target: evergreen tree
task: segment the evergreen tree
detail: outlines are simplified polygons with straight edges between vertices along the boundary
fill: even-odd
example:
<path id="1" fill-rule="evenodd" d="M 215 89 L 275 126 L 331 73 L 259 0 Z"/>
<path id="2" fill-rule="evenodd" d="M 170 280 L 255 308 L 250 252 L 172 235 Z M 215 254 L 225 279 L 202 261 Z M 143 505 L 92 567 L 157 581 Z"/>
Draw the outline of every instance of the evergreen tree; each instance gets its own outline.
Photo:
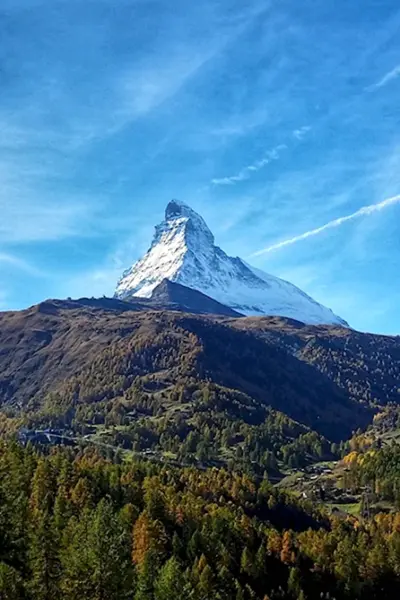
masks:
<path id="1" fill-rule="evenodd" d="M 91 577 L 96 600 L 120 600 L 129 596 L 131 589 L 129 551 L 129 539 L 126 535 L 111 502 L 103 498 L 98 505 L 94 513 L 89 532 L 89 540 L 92 561 L 90 577 Z"/>
<path id="2" fill-rule="evenodd" d="M 30 506 L 33 513 L 38 512 L 51 512 L 54 500 L 54 477 L 49 460 L 45 457 L 41 457 L 38 462 L 32 481 L 32 490 L 30 498 Z"/>
<path id="3" fill-rule="evenodd" d="M 241 568 L 241 571 L 249 576 L 252 576 L 254 571 L 255 564 L 254 563 L 254 557 L 248 547 L 246 546 L 243 551 L 241 558 L 240 564 Z"/>
<path id="4" fill-rule="evenodd" d="M 158 562 L 159 557 L 155 550 L 149 549 L 145 554 L 138 570 L 136 590 L 134 597 L 134 600 L 154 600 L 154 585 L 156 580 L 159 563 Z"/>
<path id="5" fill-rule="evenodd" d="M 177 558 L 171 557 L 160 570 L 155 586 L 154 593 L 154 600 L 179 600 L 184 597 L 182 596 L 183 588 L 183 573 Z"/>
<path id="6" fill-rule="evenodd" d="M 34 518 L 31 525 L 29 555 L 29 564 L 31 575 L 28 585 L 28 587 L 35 600 L 52 600 L 60 596 L 60 581 L 61 567 L 59 557 L 59 546 L 53 519 L 46 510 L 42 511 L 35 508 Z M 43 497 L 44 504 L 47 504 L 47 498 Z"/>
<path id="7" fill-rule="evenodd" d="M 296 600 L 299 596 L 301 591 L 301 575 L 299 569 L 296 567 L 292 567 L 289 572 L 288 583 L 288 590 Z"/>
<path id="8" fill-rule="evenodd" d="M 215 600 L 215 580 L 213 572 L 209 564 L 206 564 L 201 571 L 197 588 L 199 595 L 202 600 Z"/>
<path id="9" fill-rule="evenodd" d="M 0 563 L 0 598 L 3 600 L 20 600 L 24 597 L 23 590 L 23 580 L 21 576 L 16 569 L 4 563 Z"/>
<path id="10" fill-rule="evenodd" d="M 63 534 L 63 546 L 61 554 L 62 566 L 62 576 L 61 583 L 62 597 L 66 600 L 92 600 L 94 592 L 91 574 L 93 561 L 89 538 L 89 534 L 91 526 L 92 518 L 90 511 L 86 509 L 79 518 L 81 519 L 72 518 L 69 522 Z"/>

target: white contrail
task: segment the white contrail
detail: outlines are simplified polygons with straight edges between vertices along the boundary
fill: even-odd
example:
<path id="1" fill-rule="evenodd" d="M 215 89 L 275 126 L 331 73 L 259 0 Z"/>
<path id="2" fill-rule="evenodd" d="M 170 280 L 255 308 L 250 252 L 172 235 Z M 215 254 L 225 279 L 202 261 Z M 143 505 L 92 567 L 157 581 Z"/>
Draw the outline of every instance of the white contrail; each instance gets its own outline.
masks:
<path id="1" fill-rule="evenodd" d="M 379 203 L 362 207 L 357 211 L 352 214 L 333 220 L 318 228 L 306 232 L 302 234 L 275 244 L 260 250 L 252 254 L 252 256 L 256 256 L 271 252 L 280 248 L 294 244 L 310 237 L 315 236 L 325 231 L 325 230 L 337 227 L 348 221 L 380 211 L 389 206 L 400 203 L 400 194 L 387 199 Z"/>

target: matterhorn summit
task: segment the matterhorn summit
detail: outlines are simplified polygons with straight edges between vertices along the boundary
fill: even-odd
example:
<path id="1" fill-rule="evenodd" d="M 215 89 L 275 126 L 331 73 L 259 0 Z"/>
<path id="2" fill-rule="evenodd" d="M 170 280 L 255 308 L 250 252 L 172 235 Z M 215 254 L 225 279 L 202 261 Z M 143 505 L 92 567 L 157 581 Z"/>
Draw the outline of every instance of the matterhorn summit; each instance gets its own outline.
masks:
<path id="1" fill-rule="evenodd" d="M 155 288 L 165 279 L 198 291 L 244 315 L 276 315 L 288 317 L 309 324 L 332 324 L 347 325 L 345 321 L 290 283 L 252 267 L 239 258 L 230 257 L 222 250 L 214 244 L 214 237 L 202 217 L 184 203 L 173 199 L 166 207 L 165 220 L 155 228 L 155 234 L 148 253 L 123 274 L 116 288 L 115 297 L 122 299 L 132 298 L 132 296 L 150 298 Z"/>

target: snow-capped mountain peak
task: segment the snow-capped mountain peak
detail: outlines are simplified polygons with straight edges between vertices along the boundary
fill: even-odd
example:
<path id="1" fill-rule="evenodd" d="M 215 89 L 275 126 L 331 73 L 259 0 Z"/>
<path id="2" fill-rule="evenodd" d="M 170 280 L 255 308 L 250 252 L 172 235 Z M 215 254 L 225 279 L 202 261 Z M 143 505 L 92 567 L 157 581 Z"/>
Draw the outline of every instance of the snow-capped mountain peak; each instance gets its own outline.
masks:
<path id="1" fill-rule="evenodd" d="M 168 203 L 165 212 L 165 221 L 156 227 L 156 238 L 158 228 L 162 234 L 164 230 L 165 226 L 175 231 L 179 228 L 183 231 L 186 244 L 193 247 L 197 244 L 210 246 L 214 246 L 214 237 L 203 218 L 186 204 L 177 200 L 173 200 Z"/>
<path id="2" fill-rule="evenodd" d="M 172 200 L 166 208 L 164 221 L 155 227 L 155 234 L 151 245 L 146 255 L 124 273 L 117 286 L 115 296 L 122 299 L 129 296 L 150 297 L 155 287 L 166 279 L 199 291 L 243 314 L 250 315 L 281 315 L 312 324 L 325 323 L 348 324 L 330 310 L 321 305 L 292 284 L 254 268 L 239 258 L 230 257 L 214 244 L 214 237 L 202 217 L 187 205 L 177 200 Z"/>

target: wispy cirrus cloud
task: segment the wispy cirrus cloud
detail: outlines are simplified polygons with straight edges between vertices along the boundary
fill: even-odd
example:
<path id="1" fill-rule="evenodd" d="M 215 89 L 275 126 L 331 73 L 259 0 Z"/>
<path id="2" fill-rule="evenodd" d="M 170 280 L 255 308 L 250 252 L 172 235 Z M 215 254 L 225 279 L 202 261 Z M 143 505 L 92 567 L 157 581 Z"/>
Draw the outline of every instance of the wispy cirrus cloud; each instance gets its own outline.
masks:
<path id="1" fill-rule="evenodd" d="M 38 149 L 29 144 L 22 146 L 16 154 L 7 151 L 0 142 L 0 242 L 3 247 L 7 244 L 54 241 L 88 232 L 88 228 L 102 208 L 103 199 L 100 195 L 86 194 L 80 191 L 62 189 L 62 183 L 68 176 L 68 169 L 63 170 Z M 35 148 L 37 153 L 31 152 Z M 12 255 L 6 254 L 3 257 Z"/>
<path id="2" fill-rule="evenodd" d="M 5 265 L 9 265 L 14 268 L 20 270 L 29 275 L 37 277 L 41 277 L 44 276 L 44 273 L 33 265 L 32 265 L 25 260 L 10 254 L 0 252 L 0 269 L 2 264 Z"/>
<path id="3" fill-rule="evenodd" d="M 0 243 L 4 252 L 0 261 L 27 273 L 37 274 L 29 265 L 12 256 L 14 244 L 23 244 L 22 255 L 30 245 L 69 241 L 74 238 L 86 239 L 107 234 L 115 236 L 115 229 L 107 215 L 108 195 L 114 183 L 106 190 L 97 184 L 104 176 L 100 167 L 95 171 L 89 168 L 98 158 L 97 149 L 105 140 L 138 128 L 163 106 L 180 94 L 188 83 L 198 75 L 204 66 L 218 56 L 266 8 L 260 3 L 228 15 L 212 4 L 206 6 L 195 35 L 189 34 L 194 17 L 185 11 L 177 20 L 170 14 L 154 32 L 151 45 L 147 38 L 138 52 L 129 52 L 120 60 L 118 53 L 119 45 L 100 11 L 94 14 L 89 27 L 74 27 L 72 36 L 67 17 L 79 12 L 79 2 L 65 3 L 61 10 L 48 12 L 48 20 L 39 18 L 37 37 L 44 40 L 43 47 L 52 46 L 52 52 L 42 56 L 42 44 L 34 61 L 27 60 L 22 46 L 31 43 L 32 30 L 25 31 L 22 20 L 18 32 L 24 44 L 16 44 L 17 34 L 11 33 L 3 40 L 9 51 L 3 57 L 1 78 L 17 64 L 24 65 L 24 77 L 13 71 L 0 100 Z M 144 2 L 138 1 L 136 11 L 137 16 L 128 38 L 142 40 L 141 23 L 150 18 Z M 7 0 L 4 9 L 53 7 L 51 0 Z M 123 0 L 129 18 L 133 3 Z M 88 49 L 87 54 L 76 51 L 83 43 Z M 116 61 L 110 69 L 107 60 Z M 84 163 L 90 166 L 86 171 L 81 167 Z M 42 60 L 49 68 L 41 69 Z M 13 102 L 8 102 L 8 91 Z M 114 173 L 120 168 L 114 164 Z M 56 41 L 53 31 L 58 31 Z M 38 16 L 32 9 L 32 17 Z"/>
<path id="4" fill-rule="evenodd" d="M 381 88 L 385 86 L 395 79 L 397 79 L 400 75 L 400 64 L 396 66 L 393 69 L 388 72 L 377 82 L 366 88 L 366 91 L 373 91 L 373 90 Z"/>
<path id="5" fill-rule="evenodd" d="M 206 49 L 196 48 L 188 48 L 185 54 L 178 52 L 176 56 L 170 56 L 168 61 L 162 60 L 157 64 L 150 64 L 143 66 L 133 66 L 122 72 L 115 82 L 115 99 L 113 117 L 115 122 L 106 133 L 114 133 L 134 121 L 145 116 L 168 100 L 172 99 L 185 85 L 208 61 L 217 56 L 233 34 L 229 32 L 224 39 L 211 43 Z"/>
<path id="6" fill-rule="evenodd" d="M 253 174 L 265 167 L 272 162 L 280 159 L 283 152 L 289 148 L 288 144 L 282 143 L 269 150 L 260 158 L 253 163 L 244 167 L 236 174 L 219 178 L 213 178 L 210 182 L 214 185 L 234 185 L 239 182 L 249 179 Z M 294 130 L 291 135 L 292 139 L 294 138 L 299 141 L 303 140 L 303 139 L 312 128 L 309 126 L 305 126 Z"/>
<path id="7" fill-rule="evenodd" d="M 309 126 L 304 126 L 300 128 L 293 131 L 293 135 L 296 139 L 301 140 L 304 138 L 311 129 L 311 127 Z"/>
<path id="8" fill-rule="evenodd" d="M 273 161 L 278 160 L 282 152 L 289 147 L 285 144 L 281 144 L 266 152 L 263 157 L 256 161 L 252 164 L 247 166 L 242 169 L 235 175 L 219 178 L 212 179 L 212 183 L 215 185 L 233 185 L 239 182 L 250 178 L 251 174 L 258 171 Z"/>
<path id="9" fill-rule="evenodd" d="M 379 203 L 365 206 L 353 213 L 333 220 L 320 227 L 308 231 L 299 235 L 266 247 L 253 253 L 252 256 L 258 256 L 281 249 L 320 234 L 330 229 L 336 228 L 349 221 L 381 211 L 388 207 L 396 204 L 400 204 L 400 195 L 396 195 Z"/>

